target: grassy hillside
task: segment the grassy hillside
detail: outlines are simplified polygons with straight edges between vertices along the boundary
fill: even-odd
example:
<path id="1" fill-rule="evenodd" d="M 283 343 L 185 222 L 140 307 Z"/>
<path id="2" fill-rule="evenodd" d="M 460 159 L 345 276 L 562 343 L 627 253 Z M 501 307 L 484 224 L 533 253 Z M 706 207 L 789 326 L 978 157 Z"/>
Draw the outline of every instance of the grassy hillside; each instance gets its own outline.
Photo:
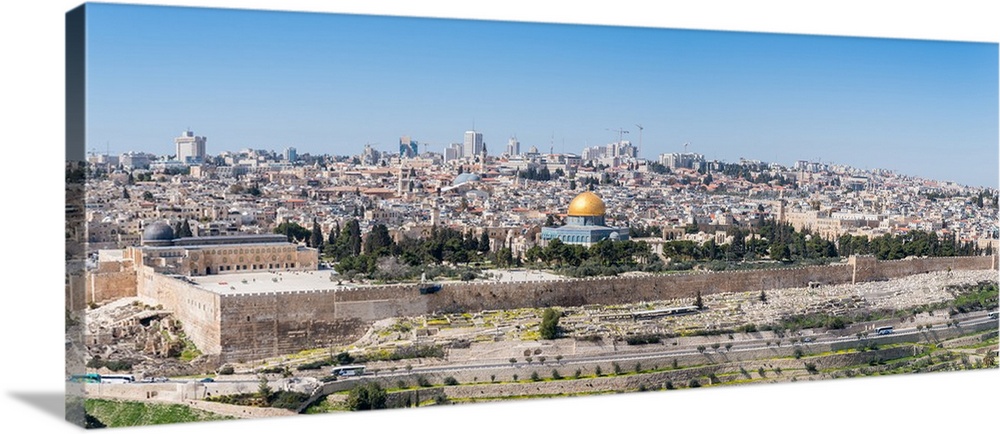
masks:
<path id="1" fill-rule="evenodd" d="M 120 401 L 96 399 L 88 399 L 85 403 L 86 413 L 96 419 L 102 424 L 108 427 L 121 427 L 190 422 L 233 419 L 232 417 L 223 416 L 177 404 L 154 404 L 130 401 Z"/>

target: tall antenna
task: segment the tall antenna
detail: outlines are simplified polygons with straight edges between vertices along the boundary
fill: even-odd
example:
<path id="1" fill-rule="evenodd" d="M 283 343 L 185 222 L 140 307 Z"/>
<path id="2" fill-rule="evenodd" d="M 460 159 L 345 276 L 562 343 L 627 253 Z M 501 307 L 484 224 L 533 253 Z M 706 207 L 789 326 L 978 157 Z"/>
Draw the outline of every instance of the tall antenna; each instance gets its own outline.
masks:
<path id="1" fill-rule="evenodd" d="M 643 126 L 640 124 L 636 124 L 640 132 L 640 141 L 639 146 L 637 152 L 637 159 L 641 158 L 642 138 Z"/>

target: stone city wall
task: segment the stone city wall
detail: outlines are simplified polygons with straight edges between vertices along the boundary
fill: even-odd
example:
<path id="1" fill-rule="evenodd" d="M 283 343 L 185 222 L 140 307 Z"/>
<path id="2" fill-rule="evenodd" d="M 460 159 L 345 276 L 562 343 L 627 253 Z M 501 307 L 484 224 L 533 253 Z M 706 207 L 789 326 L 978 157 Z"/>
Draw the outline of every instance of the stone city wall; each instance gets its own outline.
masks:
<path id="1" fill-rule="evenodd" d="M 174 311 L 182 321 L 188 334 L 204 353 L 223 355 L 223 361 L 239 361 L 292 353 L 305 349 L 347 344 L 359 338 L 373 321 L 398 316 L 414 316 L 438 312 L 456 312 L 555 306 L 577 306 L 591 304 L 617 304 L 679 298 L 693 298 L 697 292 L 707 294 L 808 286 L 810 282 L 837 284 L 892 278 L 933 271 L 996 268 L 996 259 L 989 257 L 931 258 L 896 261 L 877 261 L 871 258 L 853 258 L 848 264 L 729 272 L 696 272 L 661 275 L 526 282 L 445 283 L 437 293 L 421 295 L 419 284 L 374 286 L 335 290 L 309 290 L 247 295 L 218 295 L 197 288 L 179 279 L 154 274 L 148 268 L 140 271 L 140 296 Z"/>
<path id="2" fill-rule="evenodd" d="M 165 309 L 173 312 L 175 316 L 181 323 L 183 332 L 204 354 L 220 354 L 222 349 L 220 344 L 221 312 L 218 294 L 198 288 L 182 278 L 156 273 L 150 266 L 141 266 L 137 271 L 137 296 L 145 303 L 151 305 L 161 305 Z"/>
<path id="3" fill-rule="evenodd" d="M 824 284 L 850 283 L 851 269 L 846 265 L 832 265 L 768 270 L 758 270 L 723 272 L 695 272 L 650 276 L 608 277 L 558 281 L 445 284 L 440 292 L 426 296 L 432 311 L 455 312 L 518 308 L 523 307 L 576 306 L 591 304 L 618 304 L 681 298 L 694 298 L 699 291 L 704 295 L 716 293 L 766 290 L 781 288 L 806 286 L 810 282 L 820 282 Z"/>
<path id="4" fill-rule="evenodd" d="M 854 267 L 853 282 L 859 282 L 885 280 L 912 275 L 937 271 L 997 269 L 997 255 L 989 256 L 959 257 L 937 257 L 897 260 L 898 261 L 880 261 L 870 256 L 854 256 L 849 259 L 849 265 Z"/>
<path id="5" fill-rule="evenodd" d="M 224 360 L 229 361 L 238 361 L 291 353 L 304 349 L 347 344 L 360 338 L 373 321 L 391 317 L 420 315 L 427 312 L 426 300 L 408 295 L 398 287 L 394 290 L 374 289 L 367 291 L 348 291 L 310 290 L 248 295 L 226 295 L 221 297 L 222 310 L 221 323 Z M 365 293 L 364 300 L 357 300 L 360 293 Z"/>
<path id="6" fill-rule="evenodd" d="M 123 267 L 119 270 L 94 272 L 86 273 L 87 278 L 86 280 L 85 299 L 86 303 L 101 303 L 127 297 L 135 297 L 137 294 L 137 278 L 135 270 L 130 267 Z"/>

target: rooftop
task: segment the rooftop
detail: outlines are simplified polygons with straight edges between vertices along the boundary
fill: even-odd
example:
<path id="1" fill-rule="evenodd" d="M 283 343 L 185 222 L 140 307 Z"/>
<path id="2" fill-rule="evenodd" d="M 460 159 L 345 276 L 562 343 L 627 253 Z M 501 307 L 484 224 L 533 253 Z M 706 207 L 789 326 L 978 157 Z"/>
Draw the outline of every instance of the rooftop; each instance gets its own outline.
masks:
<path id="1" fill-rule="evenodd" d="M 320 290 L 325 291 L 346 290 L 359 286 L 343 280 L 343 284 L 338 285 L 338 274 L 332 270 L 314 270 L 308 271 L 256 272 L 186 277 L 186 279 L 194 283 L 198 288 L 220 294 L 255 294 L 277 292 L 290 292 L 310 290 Z"/>

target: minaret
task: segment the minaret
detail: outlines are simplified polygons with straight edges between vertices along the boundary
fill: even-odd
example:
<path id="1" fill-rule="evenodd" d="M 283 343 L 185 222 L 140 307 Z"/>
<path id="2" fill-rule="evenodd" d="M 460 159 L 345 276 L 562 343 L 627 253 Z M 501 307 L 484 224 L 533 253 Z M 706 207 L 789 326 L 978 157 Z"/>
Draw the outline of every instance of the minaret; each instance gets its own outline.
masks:
<path id="1" fill-rule="evenodd" d="M 400 161 L 399 175 L 397 193 L 398 196 L 401 197 L 403 196 L 404 188 L 404 175 L 405 169 L 404 164 L 402 158 Z"/>
<path id="2" fill-rule="evenodd" d="M 783 197 L 783 191 L 779 196 L 779 207 L 777 219 L 779 223 L 785 223 L 786 202 Z"/>
<path id="3" fill-rule="evenodd" d="M 482 150 L 481 149 L 480 168 L 480 172 L 481 174 L 485 174 L 486 170 L 485 171 L 485 166 L 487 154 L 487 148 L 485 143 L 483 143 Z"/>

